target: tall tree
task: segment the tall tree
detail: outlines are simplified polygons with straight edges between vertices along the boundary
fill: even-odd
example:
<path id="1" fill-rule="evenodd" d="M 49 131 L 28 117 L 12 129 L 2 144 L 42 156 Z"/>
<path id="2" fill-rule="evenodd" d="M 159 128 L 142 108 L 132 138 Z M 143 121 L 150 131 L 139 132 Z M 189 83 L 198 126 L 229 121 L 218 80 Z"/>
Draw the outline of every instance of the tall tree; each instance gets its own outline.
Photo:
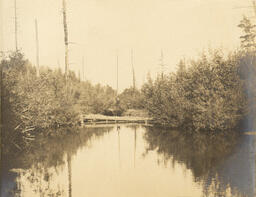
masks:
<path id="1" fill-rule="evenodd" d="M 85 73 L 84 72 L 85 70 L 84 57 L 82 59 L 82 81 L 85 81 Z"/>
<path id="2" fill-rule="evenodd" d="M 255 0 L 252 1 L 253 7 L 253 8 L 255 16 L 256 18 L 256 4 Z"/>
<path id="3" fill-rule="evenodd" d="M 131 50 L 131 64 L 132 68 L 133 82 L 133 89 L 135 92 L 136 86 L 135 75 L 134 62 L 134 57 L 133 50 Z"/>
<path id="4" fill-rule="evenodd" d="M 37 71 L 37 75 L 39 78 L 39 46 L 38 31 L 38 26 L 37 19 L 35 19 L 35 27 L 36 41 L 36 57 Z"/>
<path id="5" fill-rule="evenodd" d="M 14 15 L 15 25 L 14 23 L 15 27 L 15 48 L 17 52 L 18 50 L 18 35 L 17 37 L 18 32 L 18 28 L 17 15 L 17 2 L 18 1 L 14 0 Z"/>
<path id="6" fill-rule="evenodd" d="M 243 18 L 238 26 L 239 27 L 241 28 L 244 34 L 241 36 L 240 37 L 241 41 L 241 45 L 242 49 L 246 51 L 246 52 L 253 51 L 256 49 L 256 44 L 255 40 L 256 34 L 255 28 L 256 26 L 245 16 L 243 16 Z"/>
<path id="7" fill-rule="evenodd" d="M 119 58 L 118 53 L 117 51 L 116 60 L 116 86 L 117 96 L 118 96 L 119 82 Z"/>
<path id="8" fill-rule="evenodd" d="M 159 66 L 160 65 L 161 72 L 161 76 L 163 79 L 165 69 L 164 58 L 164 54 L 162 49 L 161 51 L 160 62 Z"/>
<path id="9" fill-rule="evenodd" d="M 66 86 L 67 90 L 68 84 L 67 85 L 68 81 L 68 77 L 69 61 L 69 53 L 68 44 L 69 46 L 68 38 L 68 34 L 67 17 L 66 8 L 67 8 L 66 4 L 66 0 L 62 0 L 63 6 L 63 22 L 64 32 L 64 36 L 65 52 L 65 72 Z"/>

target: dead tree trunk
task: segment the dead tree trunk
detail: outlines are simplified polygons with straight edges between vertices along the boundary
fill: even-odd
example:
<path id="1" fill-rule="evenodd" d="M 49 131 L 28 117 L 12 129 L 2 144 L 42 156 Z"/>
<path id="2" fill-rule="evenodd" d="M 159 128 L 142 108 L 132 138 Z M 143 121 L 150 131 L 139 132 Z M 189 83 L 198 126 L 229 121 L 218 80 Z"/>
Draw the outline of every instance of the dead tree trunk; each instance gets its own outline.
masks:
<path id="1" fill-rule="evenodd" d="M 17 52 L 18 50 L 18 35 L 17 37 L 18 31 L 17 16 L 17 4 L 16 0 L 14 0 L 14 13 L 15 27 L 15 48 Z"/>
<path id="2" fill-rule="evenodd" d="M 256 4 L 255 0 L 252 1 L 253 7 L 253 9 L 255 17 L 256 17 Z"/>
<path id="3" fill-rule="evenodd" d="M 85 68 L 84 61 L 84 56 L 82 59 L 82 81 L 85 81 L 85 76 L 84 72 Z"/>
<path id="4" fill-rule="evenodd" d="M 35 26 L 36 40 L 36 62 L 37 66 L 36 64 L 37 68 L 37 77 L 39 77 L 39 46 L 38 31 L 38 26 L 37 19 L 35 19 Z"/>
<path id="5" fill-rule="evenodd" d="M 165 67 L 164 60 L 164 54 L 162 49 L 161 51 L 160 64 L 161 74 L 162 80 L 164 76 Z"/>
<path id="6" fill-rule="evenodd" d="M 117 97 L 118 95 L 118 90 L 119 86 L 118 88 L 119 82 L 119 57 L 117 52 L 116 61 L 116 87 Z"/>
<path id="7" fill-rule="evenodd" d="M 131 64 L 132 68 L 133 82 L 133 91 L 135 92 L 136 87 L 135 76 L 134 62 L 133 50 L 131 50 Z"/>
<path id="8" fill-rule="evenodd" d="M 64 36 L 65 52 L 65 73 L 66 89 L 68 93 L 68 80 L 69 64 L 69 54 L 68 43 L 69 45 L 68 40 L 68 29 L 67 22 L 66 5 L 66 0 L 63 0 L 63 22 L 64 32 Z"/>

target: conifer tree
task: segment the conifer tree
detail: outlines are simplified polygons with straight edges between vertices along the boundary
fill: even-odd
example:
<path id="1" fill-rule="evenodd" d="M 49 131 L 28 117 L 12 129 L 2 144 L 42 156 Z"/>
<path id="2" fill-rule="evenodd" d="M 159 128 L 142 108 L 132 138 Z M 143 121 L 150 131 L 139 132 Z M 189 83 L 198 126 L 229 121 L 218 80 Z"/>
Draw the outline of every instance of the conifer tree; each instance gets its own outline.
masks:
<path id="1" fill-rule="evenodd" d="M 241 20 L 239 25 L 237 26 L 241 28 L 244 34 L 245 35 L 240 36 L 241 41 L 241 45 L 242 49 L 246 51 L 247 52 L 251 51 L 255 51 L 256 47 L 255 39 L 256 35 L 256 31 L 255 29 L 256 25 L 252 24 L 252 23 L 245 15 L 242 20 Z"/>

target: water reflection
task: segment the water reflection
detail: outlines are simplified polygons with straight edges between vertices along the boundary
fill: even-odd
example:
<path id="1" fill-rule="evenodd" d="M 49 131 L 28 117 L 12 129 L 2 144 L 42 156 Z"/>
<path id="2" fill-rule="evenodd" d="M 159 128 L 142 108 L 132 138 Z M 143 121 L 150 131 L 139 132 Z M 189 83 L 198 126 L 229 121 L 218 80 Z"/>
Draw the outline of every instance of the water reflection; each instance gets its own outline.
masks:
<path id="1" fill-rule="evenodd" d="M 145 135 L 145 138 L 148 143 L 145 154 L 155 149 L 160 156 L 158 162 L 167 166 L 169 162 L 173 167 L 176 164 L 184 164 L 186 168 L 191 170 L 194 178 L 194 181 L 199 183 L 203 188 L 203 196 L 254 196 L 254 189 L 255 175 L 254 171 L 255 165 L 255 140 L 254 136 L 244 136 L 234 133 L 211 135 L 204 133 L 194 133 L 193 135 L 178 131 L 162 130 L 153 128 L 149 128 Z"/>
<path id="2" fill-rule="evenodd" d="M 117 126 L 117 130 L 116 128 L 118 136 L 118 152 L 119 164 L 120 169 L 121 167 L 121 157 L 120 153 L 121 155 L 120 150 L 120 126 Z"/>
<path id="3" fill-rule="evenodd" d="M 3 155 L 1 165 L 1 196 L 38 196 L 61 196 L 65 196 L 66 191 L 68 191 L 68 196 L 72 197 L 72 155 L 76 155 L 80 148 L 85 147 L 90 147 L 92 139 L 93 141 L 101 137 L 106 133 L 113 129 L 113 127 L 105 127 L 103 128 L 84 128 L 83 131 L 73 134 L 68 134 L 64 136 L 50 137 L 46 139 L 39 137 L 34 144 L 30 147 L 30 151 L 24 152 L 19 155 L 14 154 L 12 155 Z M 65 169 L 67 173 L 65 177 L 68 177 L 68 183 L 63 182 L 65 175 Z M 26 191 L 23 187 L 30 187 L 31 191 Z"/>
<path id="4" fill-rule="evenodd" d="M 72 177 L 71 162 L 71 157 L 69 153 L 68 153 L 67 157 L 68 169 L 68 184 L 69 188 L 68 189 L 69 197 L 72 197 Z"/>
<path id="5" fill-rule="evenodd" d="M 137 139 L 136 141 L 137 136 L 136 132 L 137 128 L 137 126 L 134 126 L 134 169 L 136 165 L 136 145 Z"/>
<path id="6" fill-rule="evenodd" d="M 87 128 L 76 134 L 71 134 L 61 137 L 49 137 L 49 139 L 38 139 L 28 152 L 23 153 L 19 156 L 3 158 L 1 174 L 1 196 L 19 196 L 23 197 L 46 196 L 88 196 L 99 197 L 103 196 L 110 197 L 147 196 L 152 197 L 159 196 L 163 197 L 176 196 L 244 196 L 253 197 L 255 192 L 255 141 L 254 136 L 240 136 L 234 133 L 215 135 L 208 135 L 203 133 L 191 135 L 178 131 L 165 130 L 137 125 L 121 125 L 112 127 Z"/>

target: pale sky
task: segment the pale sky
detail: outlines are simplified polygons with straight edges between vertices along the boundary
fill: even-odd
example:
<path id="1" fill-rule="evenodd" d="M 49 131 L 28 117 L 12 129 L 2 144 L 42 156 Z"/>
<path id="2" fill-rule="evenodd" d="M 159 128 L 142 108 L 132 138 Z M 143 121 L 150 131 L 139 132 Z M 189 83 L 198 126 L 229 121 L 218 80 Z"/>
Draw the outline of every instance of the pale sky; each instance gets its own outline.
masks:
<path id="1" fill-rule="evenodd" d="M 243 15 L 253 16 L 253 8 L 243 9 L 233 9 L 242 6 L 251 6 L 251 0 L 68 0 L 68 15 L 69 41 L 75 44 L 70 44 L 70 69 L 77 71 L 82 69 L 82 61 L 83 55 L 85 60 L 85 78 L 95 83 L 108 84 L 116 88 L 116 56 L 117 50 L 119 55 L 119 85 L 120 89 L 128 87 L 132 84 L 131 59 L 131 48 L 134 52 L 134 62 L 137 86 L 141 85 L 150 71 L 153 76 L 160 71 L 159 61 L 162 49 L 164 54 L 164 62 L 166 66 L 166 71 L 174 71 L 180 58 L 188 58 L 197 56 L 204 49 L 221 47 L 225 50 L 231 50 L 239 46 L 239 38 L 241 31 L 237 26 Z M 35 18 L 37 18 L 39 30 L 40 65 L 44 65 L 64 68 L 64 36 L 62 22 L 62 0 L 17 0 L 18 24 L 18 46 L 29 60 L 35 65 L 36 60 L 35 29 Z M 0 0 L 1 23 L 3 39 L 1 46 L 5 50 L 14 50 L 14 0 Z"/>

